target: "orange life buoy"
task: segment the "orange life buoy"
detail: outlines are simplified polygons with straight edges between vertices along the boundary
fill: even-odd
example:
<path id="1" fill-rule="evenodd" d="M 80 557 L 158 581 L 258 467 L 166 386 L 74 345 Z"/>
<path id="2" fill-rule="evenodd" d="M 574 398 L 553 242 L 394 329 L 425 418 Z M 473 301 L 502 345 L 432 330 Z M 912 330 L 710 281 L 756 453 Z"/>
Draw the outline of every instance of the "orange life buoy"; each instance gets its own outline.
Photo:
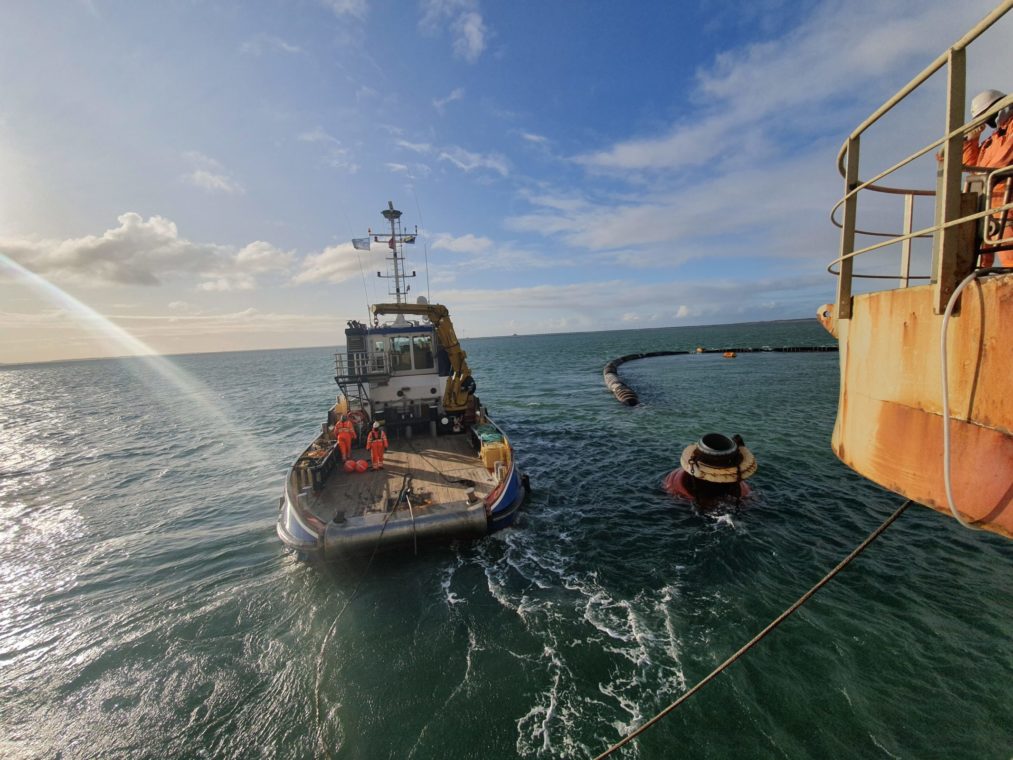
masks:
<path id="1" fill-rule="evenodd" d="M 368 415 L 364 411 L 360 410 L 355 410 L 348 413 L 347 416 L 350 421 L 360 424 L 362 424 L 368 421 Z"/>

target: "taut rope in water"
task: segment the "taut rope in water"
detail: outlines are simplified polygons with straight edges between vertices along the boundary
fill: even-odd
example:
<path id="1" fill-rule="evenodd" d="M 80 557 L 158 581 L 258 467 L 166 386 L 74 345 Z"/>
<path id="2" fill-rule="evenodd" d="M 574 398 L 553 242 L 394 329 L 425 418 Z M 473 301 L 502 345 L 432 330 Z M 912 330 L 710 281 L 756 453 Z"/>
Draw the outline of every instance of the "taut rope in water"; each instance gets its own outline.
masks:
<path id="1" fill-rule="evenodd" d="M 635 729 L 618 742 L 596 757 L 595 760 L 601 760 L 607 757 L 634 739 L 682 704 L 764 638 L 807 601 L 842 570 L 889 527 L 913 502 L 907 500 L 833 569 L 794 603 L 748 642 L 674 702 L 650 719 Z"/>
<path id="2" fill-rule="evenodd" d="M 317 739 L 317 744 L 323 751 L 328 758 L 333 757 L 322 739 L 322 724 L 320 716 L 320 685 L 323 659 L 328 643 L 336 628 L 338 622 L 351 603 L 356 597 L 360 587 L 367 575 L 381 543 L 383 535 L 389 520 L 396 510 L 409 488 L 410 476 L 405 475 L 397 500 L 385 518 L 379 535 L 365 567 L 350 596 L 336 616 L 323 640 L 318 656 L 314 697 L 314 702 Z"/>

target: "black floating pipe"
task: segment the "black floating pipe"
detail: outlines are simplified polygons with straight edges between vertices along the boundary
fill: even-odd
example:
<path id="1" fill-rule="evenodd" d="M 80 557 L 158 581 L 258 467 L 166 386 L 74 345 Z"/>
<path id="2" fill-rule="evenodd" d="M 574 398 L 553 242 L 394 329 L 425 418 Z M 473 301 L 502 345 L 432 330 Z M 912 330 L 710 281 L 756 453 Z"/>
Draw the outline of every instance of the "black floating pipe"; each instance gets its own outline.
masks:
<path id="1" fill-rule="evenodd" d="M 622 404 L 629 406 L 635 406 L 640 402 L 636 392 L 620 380 L 617 373 L 618 367 L 625 362 L 643 358 L 687 354 L 687 351 L 657 351 L 646 353 L 628 354 L 612 361 L 605 365 L 603 372 L 604 382 L 608 388 Z"/>
<path id="2" fill-rule="evenodd" d="M 644 358 L 664 356 L 685 355 L 691 353 L 687 351 L 656 351 L 644 353 L 627 354 L 606 364 L 603 370 L 604 381 L 606 386 L 622 404 L 633 407 L 639 404 L 639 399 L 635 391 L 621 381 L 618 375 L 618 367 L 626 362 Z M 722 353 L 730 352 L 739 353 L 762 352 L 835 352 L 839 350 L 837 346 L 824 346 L 817 346 L 777 347 L 749 348 L 697 349 L 695 353 Z"/>

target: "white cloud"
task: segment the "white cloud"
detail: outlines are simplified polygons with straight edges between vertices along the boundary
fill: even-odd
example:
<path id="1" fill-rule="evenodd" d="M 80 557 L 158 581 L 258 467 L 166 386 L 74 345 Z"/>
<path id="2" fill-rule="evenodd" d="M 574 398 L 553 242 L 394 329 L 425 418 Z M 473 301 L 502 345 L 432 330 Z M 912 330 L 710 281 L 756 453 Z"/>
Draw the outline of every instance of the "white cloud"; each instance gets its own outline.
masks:
<path id="1" fill-rule="evenodd" d="M 316 143 L 333 144 L 340 145 L 340 140 L 327 133 L 322 127 L 318 126 L 311 129 L 298 135 L 298 139 L 305 142 Z"/>
<path id="2" fill-rule="evenodd" d="M 399 139 L 394 142 L 398 146 L 417 153 L 424 154 L 428 153 L 432 150 L 432 146 L 427 143 L 413 143 L 403 139 Z"/>
<path id="3" fill-rule="evenodd" d="M 636 192 L 620 195 L 611 183 L 608 194 L 596 193 L 589 182 L 586 196 L 544 189 L 527 197 L 535 211 L 507 220 L 511 228 L 558 238 L 569 245 L 609 253 L 617 261 L 633 267 L 668 267 L 696 258 L 728 263 L 747 258 L 792 259 L 800 272 L 815 271 L 835 256 L 839 232 L 828 222 L 828 212 L 842 191 L 833 157 L 847 133 L 988 10 L 981 1 L 957 12 L 952 4 L 925 5 L 914 0 L 886 4 L 861 0 L 845 6 L 827 3 L 775 39 L 725 51 L 696 73 L 695 109 L 682 111 L 669 129 L 653 135 L 635 135 L 574 158 L 592 175 L 629 181 Z M 861 143 L 864 176 L 888 166 L 940 134 L 941 118 L 912 97 L 892 125 Z M 928 160 L 912 169 L 906 186 L 931 188 L 934 184 L 935 162 Z M 997 30 L 997 40 L 975 55 L 1001 69 L 1013 56 L 1001 48 L 1002 32 Z M 873 197 L 863 205 L 863 216 L 891 201 Z M 900 228 L 899 210 L 886 221 L 886 229 Z"/>
<path id="4" fill-rule="evenodd" d="M 240 47 L 240 52 L 258 56 L 268 52 L 278 52 L 290 54 L 299 54 L 304 52 L 302 48 L 297 45 L 292 44 L 281 38 L 266 34 L 259 34 L 244 42 Z"/>
<path id="5" fill-rule="evenodd" d="M 254 289 L 255 285 L 254 281 L 250 277 L 236 276 L 238 277 L 228 278 L 222 277 L 209 279 L 202 282 L 197 286 L 198 290 L 209 292 L 221 292 L 250 290 Z"/>
<path id="6" fill-rule="evenodd" d="M 407 174 L 411 171 L 408 166 L 404 164 L 388 162 L 383 165 L 394 173 L 402 173 Z"/>
<path id="7" fill-rule="evenodd" d="M 657 138 L 639 138 L 620 142 L 605 150 L 579 156 L 574 160 L 591 169 L 648 170 L 669 170 L 706 163 L 728 149 L 719 136 L 727 130 L 721 117 L 710 117 L 696 124 L 680 125 L 667 135 Z"/>
<path id="8" fill-rule="evenodd" d="M 479 169 L 486 169 L 497 172 L 504 177 L 508 176 L 509 170 L 506 159 L 498 154 L 492 154 L 484 155 L 471 152 L 457 146 L 452 146 L 443 149 L 439 155 L 439 159 L 451 162 L 459 168 L 467 172 Z"/>
<path id="9" fill-rule="evenodd" d="M 543 145 L 548 143 L 548 138 L 544 136 L 533 133 L 525 132 L 521 132 L 521 138 L 529 142 Z"/>
<path id="10" fill-rule="evenodd" d="M 607 148 L 577 156 L 575 160 L 590 169 L 614 171 L 665 171 L 706 164 L 718 160 L 733 163 L 751 155 L 745 146 L 767 146 L 775 129 L 791 128 L 797 133 L 804 133 L 814 125 L 825 125 L 825 109 L 847 113 L 843 101 L 879 104 L 953 41 L 954 30 L 963 30 L 979 19 L 983 11 L 969 2 L 958 14 L 952 3 L 929 6 L 917 0 L 881 4 L 875 0 L 859 0 L 846 4 L 826 3 L 779 38 L 719 53 L 711 65 L 698 69 L 696 99 L 702 106 L 694 113 L 684 114 L 665 134 L 622 140 Z"/>
<path id="11" fill-rule="evenodd" d="M 252 290 L 257 287 L 257 277 L 266 274 L 287 272 L 293 260 L 294 253 L 282 251 L 271 244 L 263 241 L 255 241 L 245 246 L 236 253 L 225 260 L 223 266 L 203 274 L 207 279 L 199 285 L 198 289 L 206 291 L 223 291 Z"/>
<path id="12" fill-rule="evenodd" d="M 441 300 L 453 304 L 457 316 L 472 315 L 472 319 L 457 320 L 459 324 L 498 324 L 504 311 L 515 316 L 515 330 L 536 331 L 574 329 L 583 330 L 608 329 L 619 322 L 657 322 L 660 315 L 672 315 L 673 303 L 681 304 L 673 318 L 703 323 L 723 323 L 759 318 L 775 319 L 812 316 L 814 306 L 832 295 L 833 284 L 823 275 L 758 279 L 746 281 L 723 280 L 661 280 L 646 284 L 628 280 L 618 280 L 513 288 L 447 290 L 441 293 Z"/>
<path id="13" fill-rule="evenodd" d="M 486 39 L 487 31 L 482 16 L 476 12 L 468 12 L 459 16 L 455 21 L 452 28 L 455 34 L 454 49 L 456 55 L 469 62 L 475 62 L 486 47 Z"/>
<path id="14" fill-rule="evenodd" d="M 360 20 L 364 20 L 368 12 L 368 6 L 366 0 L 320 0 L 323 6 L 331 11 L 340 18 L 346 16 L 350 16 Z"/>
<path id="15" fill-rule="evenodd" d="M 449 27 L 453 37 L 453 48 L 455 56 L 473 64 L 486 49 L 489 32 L 478 9 L 477 0 L 425 0 L 422 5 L 424 12 L 419 24 L 423 31 L 432 34 L 439 33 L 449 20 Z"/>
<path id="16" fill-rule="evenodd" d="M 355 163 L 351 151 L 342 146 L 341 141 L 328 133 L 322 127 L 318 126 L 310 130 L 299 134 L 297 139 L 302 142 L 319 145 L 324 147 L 323 162 L 334 168 L 343 170 L 350 174 L 356 173 L 360 166 Z"/>
<path id="17" fill-rule="evenodd" d="M 183 154 L 184 159 L 192 165 L 193 169 L 183 177 L 188 183 L 211 192 L 222 192 L 230 194 L 242 194 L 246 191 L 239 182 L 230 176 L 219 161 L 197 151 L 188 151 Z"/>
<path id="18" fill-rule="evenodd" d="M 86 283 L 157 286 L 167 278 L 187 275 L 201 277 L 206 281 L 197 287 L 207 289 L 249 289 L 255 287 L 257 275 L 288 269 L 292 256 L 263 241 L 253 242 L 237 251 L 231 246 L 194 242 L 180 236 L 175 223 L 163 217 L 153 216 L 146 220 L 137 213 L 128 212 L 118 217 L 119 226 L 96 235 L 60 240 L 9 239 L 0 241 L 0 250 L 27 269 L 44 276 Z"/>
<path id="19" fill-rule="evenodd" d="M 459 87 L 454 89 L 450 94 L 443 98 L 434 99 L 432 102 L 437 111 L 442 114 L 444 111 L 445 106 L 452 102 L 463 99 L 465 90 Z"/>
<path id="20" fill-rule="evenodd" d="M 228 176 L 223 174 L 216 174 L 204 169 L 199 169 L 192 172 L 186 176 L 187 181 L 194 186 L 211 191 L 218 191 L 230 194 L 243 194 L 245 191 L 242 185 Z"/>
<path id="21" fill-rule="evenodd" d="M 493 244 L 489 238 L 476 236 L 470 233 L 456 237 L 445 233 L 440 233 L 433 236 L 432 250 L 445 250 L 455 253 L 483 253 L 489 250 Z"/>
<path id="22" fill-rule="evenodd" d="M 338 317 L 313 314 L 264 312 L 251 307 L 240 311 L 217 313 L 123 314 L 108 318 L 142 340 L 146 340 L 153 336 L 172 334 L 187 338 L 198 332 L 246 332 L 256 330 L 286 333 L 303 329 L 314 331 L 324 329 L 334 330 Z M 91 315 L 57 309 L 34 312 L 0 312 L 2 322 L 25 329 L 51 329 L 65 331 L 69 328 L 93 326 L 98 328 L 107 317 Z"/>
<path id="23" fill-rule="evenodd" d="M 323 282 L 340 283 L 361 275 L 361 267 L 357 252 L 349 242 L 329 247 L 318 253 L 306 256 L 303 260 L 301 270 L 293 279 L 294 284 L 306 284 Z"/>
<path id="24" fill-rule="evenodd" d="M 365 85 L 359 85 L 355 91 L 356 102 L 360 102 L 368 100 L 374 100 L 381 97 L 381 93 L 375 88 Z"/>

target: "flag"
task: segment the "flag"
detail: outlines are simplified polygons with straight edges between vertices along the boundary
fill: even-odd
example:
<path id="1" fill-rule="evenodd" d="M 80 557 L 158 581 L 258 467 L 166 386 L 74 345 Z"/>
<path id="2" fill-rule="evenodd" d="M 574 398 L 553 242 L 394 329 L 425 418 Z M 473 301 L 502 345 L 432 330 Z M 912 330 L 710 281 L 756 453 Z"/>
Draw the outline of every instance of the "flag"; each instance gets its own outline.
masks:
<path id="1" fill-rule="evenodd" d="M 370 238 L 364 238 L 352 239 L 352 245 L 355 250 L 370 250 Z"/>
<path id="2" fill-rule="evenodd" d="M 388 244 L 389 248 L 393 250 L 396 250 L 396 245 L 395 238 L 396 237 L 392 236 L 389 241 Z"/>
<path id="3" fill-rule="evenodd" d="M 403 243 L 410 244 L 414 244 L 416 241 L 416 235 L 405 235 L 403 238 Z"/>

